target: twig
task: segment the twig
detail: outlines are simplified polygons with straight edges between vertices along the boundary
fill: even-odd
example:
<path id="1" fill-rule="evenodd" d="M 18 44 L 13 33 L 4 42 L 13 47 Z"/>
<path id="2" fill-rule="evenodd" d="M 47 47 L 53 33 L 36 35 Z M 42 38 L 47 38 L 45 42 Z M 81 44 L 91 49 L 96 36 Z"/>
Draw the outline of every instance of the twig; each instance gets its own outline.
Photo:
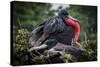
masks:
<path id="1" fill-rule="evenodd" d="M 81 50 L 85 50 L 84 49 L 82 46 L 79 42 L 76 42 L 77 46 L 78 45 Z"/>

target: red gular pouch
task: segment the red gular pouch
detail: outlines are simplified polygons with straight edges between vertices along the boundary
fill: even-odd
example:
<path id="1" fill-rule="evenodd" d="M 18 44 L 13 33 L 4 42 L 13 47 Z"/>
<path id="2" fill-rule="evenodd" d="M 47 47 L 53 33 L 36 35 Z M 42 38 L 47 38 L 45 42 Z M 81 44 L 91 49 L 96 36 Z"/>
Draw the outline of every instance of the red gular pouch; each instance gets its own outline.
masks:
<path id="1" fill-rule="evenodd" d="M 72 40 L 72 46 L 74 47 L 76 42 L 77 42 L 79 36 L 80 30 L 80 26 L 78 22 L 78 21 L 75 20 L 69 17 L 68 17 L 64 19 L 64 22 L 69 26 L 73 27 L 74 31 L 74 38 Z"/>

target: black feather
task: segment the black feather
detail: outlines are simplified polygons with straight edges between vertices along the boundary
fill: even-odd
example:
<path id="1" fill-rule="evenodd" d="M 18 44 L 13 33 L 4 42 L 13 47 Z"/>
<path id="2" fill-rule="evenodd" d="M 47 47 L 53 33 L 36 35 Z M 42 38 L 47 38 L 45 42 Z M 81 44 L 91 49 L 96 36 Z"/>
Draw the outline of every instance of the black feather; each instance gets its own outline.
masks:
<path id="1" fill-rule="evenodd" d="M 48 33 L 61 32 L 63 32 L 66 26 L 61 18 L 57 17 L 46 21 L 46 24 L 45 22 L 43 32 L 46 33 L 44 32 Z"/>

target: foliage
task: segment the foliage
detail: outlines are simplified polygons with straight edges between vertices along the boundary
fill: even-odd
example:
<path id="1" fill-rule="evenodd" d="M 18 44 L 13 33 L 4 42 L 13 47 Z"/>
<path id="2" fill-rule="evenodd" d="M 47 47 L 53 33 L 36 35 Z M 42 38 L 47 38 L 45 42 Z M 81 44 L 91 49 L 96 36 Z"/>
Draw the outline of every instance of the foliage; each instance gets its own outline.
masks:
<path id="1" fill-rule="evenodd" d="M 18 64 L 18 65 L 22 64 L 26 64 L 28 59 L 27 52 L 27 47 L 26 49 L 27 45 L 27 40 L 29 36 L 29 31 L 28 33 L 27 29 L 21 29 L 17 30 L 17 36 L 15 37 L 14 44 L 14 48 L 13 46 L 14 50 L 14 61 L 15 59 L 14 64 Z M 23 60 L 24 60 L 24 61 L 23 62 Z"/>
<path id="2" fill-rule="evenodd" d="M 14 51 L 13 50 L 14 57 L 13 55 L 14 61 L 13 60 L 14 64 L 15 65 L 22 65 L 29 64 L 28 61 L 29 57 L 28 59 L 27 47 L 26 49 L 27 45 L 27 40 L 30 35 L 31 35 L 31 31 L 38 26 L 41 22 L 42 21 L 46 18 L 48 18 L 52 16 L 53 16 L 53 11 L 50 11 L 51 5 L 52 4 L 38 3 L 22 2 L 14 2 L 13 5 L 13 19 L 12 17 L 13 21 L 13 43 L 14 41 L 13 45 Z M 80 23 L 79 23 L 81 27 L 79 41 L 76 46 L 77 47 L 79 47 L 82 51 L 83 49 L 83 54 L 80 60 L 80 56 L 79 58 L 74 57 L 69 54 L 67 54 L 63 53 L 62 56 L 58 57 L 61 59 L 65 62 L 77 62 L 81 61 L 79 62 L 86 61 L 96 61 L 97 59 L 97 26 L 96 28 L 97 24 L 97 7 L 93 6 L 88 6 L 74 5 L 70 5 L 70 8 L 65 9 L 68 10 L 70 14 L 71 15 L 76 18 L 80 20 Z M 43 64 L 47 62 L 48 60 L 48 63 L 52 63 L 49 61 L 51 60 L 47 58 L 49 57 L 42 56 L 38 56 L 34 54 L 34 56 L 32 53 L 32 59 L 31 59 L 34 65 L 35 64 Z"/>

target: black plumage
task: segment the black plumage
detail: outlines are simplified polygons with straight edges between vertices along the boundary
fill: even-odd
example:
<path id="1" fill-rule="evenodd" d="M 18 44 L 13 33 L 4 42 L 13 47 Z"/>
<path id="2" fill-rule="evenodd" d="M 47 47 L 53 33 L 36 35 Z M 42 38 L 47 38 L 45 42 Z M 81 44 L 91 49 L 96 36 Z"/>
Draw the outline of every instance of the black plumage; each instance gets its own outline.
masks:
<path id="1" fill-rule="evenodd" d="M 55 39 L 59 42 L 67 45 L 71 45 L 72 39 L 74 36 L 73 28 L 71 26 L 67 26 L 60 17 L 54 17 L 56 18 L 48 19 L 46 20 L 35 29 L 32 31 L 32 36 L 29 41 L 30 45 L 34 45 L 31 43 L 36 42 L 40 45 L 44 43 L 47 39 Z M 36 43 L 35 44 L 36 46 Z"/>
<path id="2" fill-rule="evenodd" d="M 45 33 L 49 33 L 46 35 L 49 35 L 48 39 L 55 39 L 59 42 L 64 44 L 71 45 L 72 39 L 74 36 L 74 32 L 72 27 L 71 26 L 67 26 L 64 22 L 60 17 L 55 17 L 57 18 L 50 19 L 50 21 L 44 24 L 44 27 L 43 32 Z"/>
<path id="3" fill-rule="evenodd" d="M 48 23 L 45 23 L 43 31 L 44 33 L 46 33 L 44 32 L 49 33 L 62 32 L 64 31 L 66 26 L 61 18 L 57 17 L 52 19 L 51 19 L 46 22 Z"/>

